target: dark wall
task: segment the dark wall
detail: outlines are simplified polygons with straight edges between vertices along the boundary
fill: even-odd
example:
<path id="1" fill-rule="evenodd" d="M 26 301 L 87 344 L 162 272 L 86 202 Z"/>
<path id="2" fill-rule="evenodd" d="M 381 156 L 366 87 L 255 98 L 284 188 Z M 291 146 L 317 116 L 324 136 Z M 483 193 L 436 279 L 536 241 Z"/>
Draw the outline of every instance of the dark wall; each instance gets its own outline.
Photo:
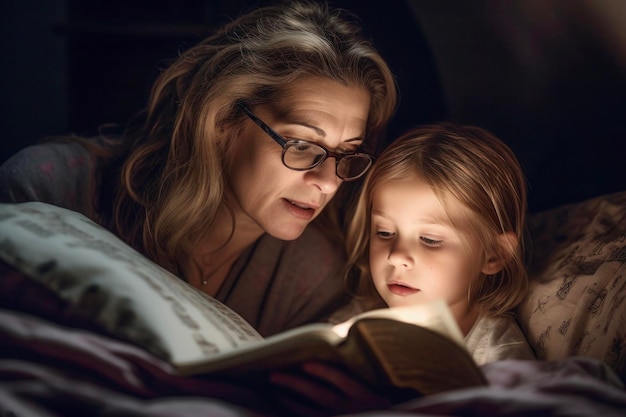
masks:
<path id="1" fill-rule="evenodd" d="M 55 32 L 55 26 L 65 21 L 66 0 L 34 0 L 26 2 L 19 0 L 5 0 L 0 5 L 0 63 L 0 102 L 2 106 L 0 113 L 0 126 L 2 130 L 0 146 L 0 162 L 27 144 L 32 143 L 45 135 L 63 133 L 67 127 L 67 111 L 66 44 L 64 39 Z"/>
<path id="2" fill-rule="evenodd" d="M 626 188 L 621 159 L 625 153 L 626 41 L 623 32 L 626 2 L 607 0 L 507 0 L 474 0 L 450 3 L 437 0 L 387 0 L 383 2 L 336 0 L 333 4 L 353 10 L 360 17 L 367 32 L 398 77 L 402 103 L 389 129 L 389 141 L 412 126 L 443 119 L 485 127 L 510 144 L 522 161 L 530 183 L 530 208 L 535 211 Z M 0 124 L 4 127 L 0 162 L 19 149 L 47 135 L 71 132 L 86 134 L 95 132 L 100 124 L 123 123 L 144 105 L 152 81 L 162 66 L 213 28 L 245 8 L 268 1 L 232 0 L 35 0 L 28 2 L 10 0 L 2 4 L 1 38 L 4 54 L 0 80 L 3 108 Z"/>
<path id="3" fill-rule="evenodd" d="M 3 11 L 2 43 L 17 52 L 18 58 L 12 66 L 2 68 L 2 95 L 8 104 L 2 120 L 7 140 L 2 147 L 1 161 L 22 147 L 50 134 L 70 132 L 81 134 L 93 133 L 101 124 L 123 123 L 144 105 L 151 84 L 161 68 L 181 50 L 195 43 L 212 29 L 248 8 L 272 1 L 229 0 L 35 0 L 27 5 L 17 0 L 11 0 Z M 384 9 L 360 0 L 335 0 L 334 5 L 352 10 L 362 19 L 365 29 L 397 74 L 399 86 L 403 92 L 403 104 L 390 128 L 389 137 L 399 134 L 404 125 L 403 120 L 420 123 L 439 119 L 443 113 L 442 95 L 430 48 L 416 23 L 405 0 L 388 0 Z"/>
<path id="4" fill-rule="evenodd" d="M 626 152 L 626 2 L 610 0 L 475 0 L 451 3 L 435 0 L 410 0 L 417 22 L 422 28 L 432 49 L 441 79 L 449 120 L 474 124 L 487 128 L 511 145 L 524 165 L 530 184 L 530 206 L 533 211 L 626 189 L 626 171 L 623 163 Z"/>

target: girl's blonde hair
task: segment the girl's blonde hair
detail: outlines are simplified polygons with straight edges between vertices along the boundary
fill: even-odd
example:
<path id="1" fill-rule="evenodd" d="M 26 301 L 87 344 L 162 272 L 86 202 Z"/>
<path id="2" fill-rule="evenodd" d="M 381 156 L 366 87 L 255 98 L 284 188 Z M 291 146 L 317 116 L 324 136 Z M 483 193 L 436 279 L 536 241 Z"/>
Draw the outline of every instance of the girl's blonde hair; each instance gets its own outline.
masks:
<path id="1" fill-rule="evenodd" d="M 295 81 L 314 76 L 338 81 L 346 85 L 366 89 L 371 95 L 371 105 L 367 122 L 367 147 L 373 148 L 397 106 L 396 86 L 392 73 L 383 59 L 361 32 L 355 17 L 344 11 L 315 2 L 292 2 L 263 7 L 241 16 L 180 55 L 156 80 L 146 109 L 124 135 L 121 145 L 107 157 L 105 167 L 100 173 L 103 191 L 96 205 L 104 223 L 130 244 L 166 268 L 175 271 L 180 258 L 211 226 L 220 207 L 224 202 L 228 156 L 240 135 L 244 116 L 237 111 L 236 103 L 242 99 L 251 106 L 271 102 Z"/>
<path id="2" fill-rule="evenodd" d="M 418 177 L 430 185 L 444 206 L 449 207 L 446 202 L 454 199 L 460 202 L 467 208 L 461 218 L 448 210 L 448 214 L 455 227 L 478 238 L 482 249 L 480 264 L 490 258 L 505 259 L 504 268 L 494 275 L 487 276 L 481 275 L 470 288 L 470 303 L 478 305 L 483 313 L 496 315 L 508 312 L 520 303 L 527 289 L 528 281 L 524 260 L 525 220 L 527 208 L 526 181 L 521 167 L 515 155 L 507 145 L 487 131 L 477 127 L 441 123 L 416 128 L 399 137 L 385 150 L 368 174 L 347 230 L 347 248 L 349 260 L 346 276 L 350 288 L 370 300 L 377 299 L 370 274 L 368 259 L 370 235 L 370 221 L 372 197 L 376 190 L 393 181 L 401 181 Z M 515 243 L 498 237 L 508 233 L 516 238 Z"/>

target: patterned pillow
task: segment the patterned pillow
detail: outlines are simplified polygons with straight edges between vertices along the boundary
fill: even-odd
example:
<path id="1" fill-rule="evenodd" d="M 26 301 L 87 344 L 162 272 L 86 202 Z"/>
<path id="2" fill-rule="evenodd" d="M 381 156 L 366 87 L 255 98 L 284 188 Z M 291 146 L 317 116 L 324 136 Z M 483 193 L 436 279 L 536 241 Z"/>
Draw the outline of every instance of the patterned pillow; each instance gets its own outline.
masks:
<path id="1" fill-rule="evenodd" d="M 123 242 L 115 235 L 81 214 L 59 207 L 39 202 L 0 205 L 0 309 L 12 309 L 42 317 L 69 326 L 76 326 L 107 334 L 143 347 L 162 359 L 184 362 L 214 353 L 219 343 L 237 345 L 261 339 L 260 335 L 237 314 L 230 310 L 217 300 L 195 289 L 142 255 Z"/>
<path id="2" fill-rule="evenodd" d="M 588 356 L 600 359 L 616 370 L 622 379 L 626 379 L 626 192 L 620 192 L 530 215 L 529 228 L 532 245 L 529 249 L 532 255 L 529 265 L 530 287 L 528 298 L 519 308 L 521 324 L 537 354 L 540 359 L 559 359 L 570 356 Z"/>

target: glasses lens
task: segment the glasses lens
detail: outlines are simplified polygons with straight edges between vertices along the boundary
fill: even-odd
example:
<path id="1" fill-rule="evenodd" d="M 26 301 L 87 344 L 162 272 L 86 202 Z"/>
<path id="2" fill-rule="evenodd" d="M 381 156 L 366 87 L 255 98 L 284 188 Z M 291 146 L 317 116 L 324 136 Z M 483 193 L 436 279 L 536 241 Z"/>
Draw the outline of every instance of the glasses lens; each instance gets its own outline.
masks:
<path id="1" fill-rule="evenodd" d="M 312 168 L 319 164 L 326 157 L 326 151 L 322 148 L 312 143 L 304 141 L 289 141 L 284 148 L 283 160 L 285 165 L 291 169 L 304 170 Z"/>
<path id="2" fill-rule="evenodd" d="M 327 153 L 325 149 L 311 142 L 294 140 L 286 143 L 284 147 L 283 158 L 283 162 L 288 168 L 296 170 L 307 170 L 315 167 L 325 160 Z M 337 164 L 337 175 L 344 180 L 353 180 L 358 178 L 364 174 L 372 164 L 372 159 L 367 153 L 341 156 Z"/>
<path id="3" fill-rule="evenodd" d="M 344 180 L 353 180 L 358 178 L 364 174 L 368 170 L 372 163 L 372 159 L 368 155 L 362 154 L 357 154 L 355 155 L 350 155 L 346 156 L 340 160 L 337 166 L 337 175 Z"/>

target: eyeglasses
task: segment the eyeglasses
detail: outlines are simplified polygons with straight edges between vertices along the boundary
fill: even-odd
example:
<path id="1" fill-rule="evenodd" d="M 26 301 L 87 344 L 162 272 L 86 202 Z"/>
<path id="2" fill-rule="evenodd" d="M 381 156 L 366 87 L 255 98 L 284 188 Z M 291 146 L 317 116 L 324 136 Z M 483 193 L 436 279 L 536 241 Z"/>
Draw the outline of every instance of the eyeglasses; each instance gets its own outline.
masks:
<path id="1" fill-rule="evenodd" d="M 287 140 L 275 131 L 255 115 L 242 103 L 238 103 L 237 105 L 241 111 L 263 130 L 267 134 L 283 148 L 282 155 L 282 162 L 287 168 L 298 171 L 304 171 L 312 169 L 320 165 L 329 157 L 335 158 L 336 164 L 336 175 L 344 181 L 350 181 L 358 178 L 365 174 L 372 164 L 373 160 L 369 154 L 355 152 L 339 153 L 333 152 L 320 145 L 304 140 Z"/>

